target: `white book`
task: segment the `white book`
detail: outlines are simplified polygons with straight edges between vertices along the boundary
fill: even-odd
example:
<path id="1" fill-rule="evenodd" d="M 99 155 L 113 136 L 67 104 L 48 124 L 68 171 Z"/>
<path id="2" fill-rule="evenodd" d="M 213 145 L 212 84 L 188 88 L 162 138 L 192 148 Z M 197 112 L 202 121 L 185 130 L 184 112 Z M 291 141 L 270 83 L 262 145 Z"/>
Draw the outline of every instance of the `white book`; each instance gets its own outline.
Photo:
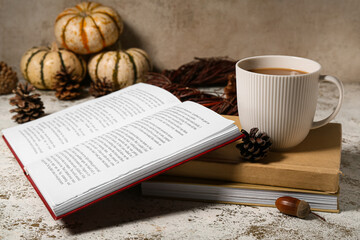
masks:
<path id="1" fill-rule="evenodd" d="M 28 123 L 2 130 L 3 137 L 14 154 L 20 165 L 46 205 L 54 219 L 59 219 L 90 204 L 182 163 L 212 149 L 222 146 L 239 138 L 241 134 L 233 122 L 210 110 L 194 102 L 180 102 L 174 95 L 163 89 L 147 84 L 139 83 L 103 97 L 88 101 Z"/>
<path id="2" fill-rule="evenodd" d="M 250 184 L 201 179 L 181 177 L 160 176 L 141 183 L 142 194 L 146 196 L 175 198 L 193 200 L 209 201 L 238 204 L 275 207 L 275 202 L 277 198 L 285 196 L 294 197 L 308 202 L 313 211 L 339 212 L 338 201 L 338 194 L 329 193 L 318 191 L 289 188 L 261 185 Z"/>

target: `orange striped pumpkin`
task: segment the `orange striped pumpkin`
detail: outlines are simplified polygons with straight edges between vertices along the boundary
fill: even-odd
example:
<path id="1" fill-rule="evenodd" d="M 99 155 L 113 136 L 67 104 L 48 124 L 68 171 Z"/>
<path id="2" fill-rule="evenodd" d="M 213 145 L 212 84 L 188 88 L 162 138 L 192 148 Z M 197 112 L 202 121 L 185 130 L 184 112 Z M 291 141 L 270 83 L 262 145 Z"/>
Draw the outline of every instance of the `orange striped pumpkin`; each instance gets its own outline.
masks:
<path id="1" fill-rule="evenodd" d="M 55 42 L 51 49 L 47 47 L 34 47 L 28 50 L 23 56 L 20 63 L 20 67 L 23 77 L 38 89 L 51 90 L 55 89 L 57 81 L 55 76 L 62 68 L 66 69 L 79 76 L 81 81 L 86 75 L 86 62 L 82 58 L 77 56 L 72 52 L 65 49 L 58 49 L 58 48 Z"/>
<path id="2" fill-rule="evenodd" d="M 146 52 L 140 49 L 136 48 L 132 48 L 125 50 L 111 51 L 107 51 L 97 54 L 91 58 L 88 64 L 88 71 L 91 78 L 94 83 L 99 79 L 101 79 L 112 83 L 114 90 L 117 90 L 133 84 L 139 82 L 143 81 L 143 78 L 146 73 L 151 70 L 152 66 L 148 56 Z"/>
<path id="3" fill-rule="evenodd" d="M 123 30 L 123 24 L 122 20 L 115 10 L 109 7 L 104 6 L 98 3 L 90 2 L 83 2 L 73 7 L 65 10 L 57 16 L 55 24 L 55 35 L 58 42 L 60 44 L 67 49 L 79 54 L 86 54 L 95 53 L 101 51 L 102 49 L 115 43 L 118 39 Z"/>

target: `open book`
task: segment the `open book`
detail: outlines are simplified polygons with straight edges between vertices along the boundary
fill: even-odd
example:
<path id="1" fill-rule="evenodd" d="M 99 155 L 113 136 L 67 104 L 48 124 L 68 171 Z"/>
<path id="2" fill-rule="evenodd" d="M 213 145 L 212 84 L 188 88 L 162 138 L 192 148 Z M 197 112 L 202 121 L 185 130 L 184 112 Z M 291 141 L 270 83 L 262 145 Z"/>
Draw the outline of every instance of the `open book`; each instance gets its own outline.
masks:
<path id="1" fill-rule="evenodd" d="M 22 125 L 2 130 L 4 139 L 15 156 L 25 173 L 54 218 L 59 219 L 88 205 L 158 174 L 189 160 L 236 140 L 240 137 L 240 133 L 233 121 L 224 118 L 218 114 L 194 102 L 187 102 L 181 103 L 177 98 L 167 91 L 151 85 L 140 83 L 115 92 L 106 96 L 77 105 L 42 118 Z"/>

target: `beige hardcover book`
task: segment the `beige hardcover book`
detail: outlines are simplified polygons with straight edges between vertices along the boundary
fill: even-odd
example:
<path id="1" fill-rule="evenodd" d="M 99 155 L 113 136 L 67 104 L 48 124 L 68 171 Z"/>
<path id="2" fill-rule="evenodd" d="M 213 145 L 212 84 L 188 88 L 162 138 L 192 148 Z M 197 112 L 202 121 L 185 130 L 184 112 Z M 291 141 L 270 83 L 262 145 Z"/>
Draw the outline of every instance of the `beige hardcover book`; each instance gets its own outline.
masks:
<path id="1" fill-rule="evenodd" d="M 254 184 L 262 184 L 275 186 L 323 191 L 329 193 L 338 193 L 341 155 L 341 141 L 342 135 L 341 128 L 341 124 L 335 123 L 330 123 L 325 126 L 311 131 L 304 141 L 290 151 L 282 152 L 270 152 L 267 158 L 260 163 L 253 163 L 242 161 L 239 155 L 239 151 L 235 146 L 240 140 L 210 153 L 204 155 L 195 161 L 191 161 L 175 168 L 165 174 L 177 176 L 203 178 Z M 237 125 L 241 128 L 238 117 L 234 116 L 224 116 L 235 121 Z"/>
<path id="2" fill-rule="evenodd" d="M 290 196 L 307 201 L 310 205 L 312 211 L 334 212 L 335 213 L 339 212 L 338 197 L 338 193 L 332 194 L 319 191 L 308 190 L 289 188 L 261 185 L 238 183 L 204 179 L 167 176 L 162 175 L 145 182 L 141 182 L 142 194 L 148 196 L 195 200 L 214 202 L 237 204 L 255 206 L 275 207 L 275 202 L 277 198 L 284 196 Z"/>

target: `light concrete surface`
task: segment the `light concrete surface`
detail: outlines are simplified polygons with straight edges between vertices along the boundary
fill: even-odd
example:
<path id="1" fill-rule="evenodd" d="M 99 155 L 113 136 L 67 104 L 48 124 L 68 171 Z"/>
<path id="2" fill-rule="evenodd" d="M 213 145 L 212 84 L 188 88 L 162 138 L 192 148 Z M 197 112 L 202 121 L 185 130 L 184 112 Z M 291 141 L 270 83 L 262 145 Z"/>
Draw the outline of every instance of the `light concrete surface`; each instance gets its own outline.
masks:
<path id="1" fill-rule="evenodd" d="M 340 76 L 342 80 L 347 82 L 360 81 L 360 13 L 360 1 L 354 0 L 303 0 L 299 1 L 283 0 L 148 0 L 98 0 L 103 4 L 114 8 L 123 18 L 125 25 L 121 40 L 124 48 L 135 47 L 142 48 L 147 51 L 155 66 L 160 69 L 176 68 L 196 57 L 228 56 L 236 60 L 249 56 L 269 54 L 280 54 L 302 56 L 318 61 L 322 64 L 324 73 Z M 54 33 L 54 23 L 58 14 L 68 7 L 72 7 L 82 1 L 78 0 L 0 0 L 0 61 L 6 61 L 19 72 L 19 63 L 22 55 L 32 46 L 48 45 L 55 40 Z"/>
<path id="2" fill-rule="evenodd" d="M 104 200 L 62 220 L 54 221 L 24 175 L 10 151 L 0 139 L 0 239 L 120 239 L 318 239 L 360 239 L 360 127 L 360 83 L 346 83 L 345 88 L 345 97 L 342 109 L 334 121 L 343 124 L 343 142 L 340 184 L 341 191 L 339 202 L 341 211 L 339 214 L 333 213 L 318 213 L 328 221 L 326 223 L 314 217 L 304 220 L 284 215 L 274 208 L 241 206 L 237 205 L 173 200 L 142 197 L 138 186 Z M 320 89 L 320 96 L 316 119 L 327 116 L 335 104 L 337 95 L 335 87 L 323 84 Z M 45 104 L 47 115 L 54 112 L 90 99 L 90 97 L 77 101 L 60 101 L 55 98 L 53 92 L 42 92 L 42 98 Z M 10 106 L 7 102 L 12 95 L 2 95 L 0 99 L 0 129 L 18 125 L 11 121 Z"/>

